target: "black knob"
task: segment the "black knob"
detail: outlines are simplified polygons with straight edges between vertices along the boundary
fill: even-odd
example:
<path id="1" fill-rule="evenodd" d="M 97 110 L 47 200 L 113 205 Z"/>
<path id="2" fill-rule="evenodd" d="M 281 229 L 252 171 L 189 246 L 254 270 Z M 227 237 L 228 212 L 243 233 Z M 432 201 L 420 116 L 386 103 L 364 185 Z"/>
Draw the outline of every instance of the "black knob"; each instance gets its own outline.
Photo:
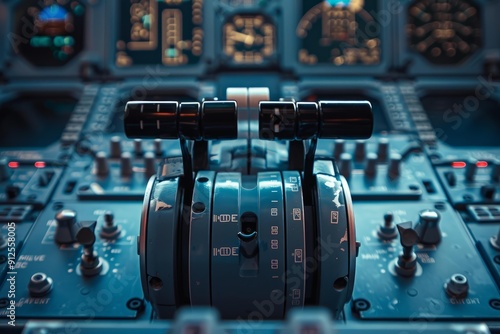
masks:
<path id="1" fill-rule="evenodd" d="M 388 157 L 389 153 L 389 140 L 386 138 L 380 138 L 378 142 L 378 145 L 377 154 L 380 161 L 386 161 Z"/>
<path id="2" fill-rule="evenodd" d="M 352 158 L 351 154 L 347 153 L 342 153 L 340 156 L 339 172 L 342 175 L 346 178 L 350 178 L 352 171 Z"/>
<path id="3" fill-rule="evenodd" d="M 145 177 L 148 179 L 157 172 L 157 165 L 155 156 L 152 152 L 148 152 L 144 154 L 144 169 Z"/>
<path id="4" fill-rule="evenodd" d="M 500 182 L 500 160 L 496 160 L 492 162 L 492 168 L 491 177 L 493 182 Z"/>
<path id="5" fill-rule="evenodd" d="M 121 142 L 121 138 L 118 136 L 113 136 L 110 140 L 110 157 L 113 158 L 120 158 L 121 152 L 122 154 Z"/>
<path id="6" fill-rule="evenodd" d="M 120 174 L 122 178 L 129 178 L 133 176 L 133 165 L 132 156 L 129 152 L 125 152 L 121 154 L 120 161 Z"/>
<path id="7" fill-rule="evenodd" d="M 107 158 L 106 153 L 101 151 L 96 154 L 95 159 L 95 166 L 94 171 L 95 169 L 95 174 L 100 177 L 106 177 L 109 173 L 108 159 Z"/>
<path id="8" fill-rule="evenodd" d="M 483 185 L 480 189 L 481 196 L 485 199 L 490 200 L 495 200 L 496 188 L 494 185 Z"/>
<path id="9" fill-rule="evenodd" d="M 375 178 L 375 177 L 377 173 L 377 166 L 378 158 L 377 154 L 373 153 L 368 153 L 366 157 L 366 163 L 364 173 L 365 171 L 365 176 L 366 178 L 371 179 Z"/>
<path id="10" fill-rule="evenodd" d="M 345 141 L 341 139 L 337 140 L 336 140 L 334 144 L 334 155 L 335 159 L 339 159 L 342 153 L 344 153 L 344 151 Z"/>
<path id="11" fill-rule="evenodd" d="M 416 226 L 415 229 L 420 238 L 420 243 L 434 245 L 438 244 L 441 240 L 441 232 L 439 227 L 440 215 L 436 210 L 424 210 L 419 213 L 419 221 Z"/>
<path id="12" fill-rule="evenodd" d="M 143 153 L 142 140 L 140 139 L 134 139 L 134 154 L 137 156 L 142 156 L 144 152 Z"/>
<path id="13" fill-rule="evenodd" d="M 400 172 L 402 157 L 399 153 L 394 153 L 390 155 L 390 160 L 388 170 L 388 177 L 392 180 L 398 179 L 400 176 L 401 170 Z"/>
<path id="14" fill-rule="evenodd" d="M 4 158 L 2 159 L 0 159 L 0 182 L 3 181 L 4 181 L 10 178 L 11 172 L 10 168 L 9 168 L 7 160 Z"/>
<path id="15" fill-rule="evenodd" d="M 413 250 L 413 246 L 418 243 L 419 237 L 416 231 L 412 227 L 412 223 L 410 222 L 403 223 L 397 224 L 397 228 L 399 232 L 400 236 L 400 242 L 403 248 L 403 252 L 398 258 L 395 264 L 395 270 L 398 275 L 405 277 L 410 277 L 415 275 L 417 267 L 417 259 L 416 255 Z"/>
<path id="16" fill-rule="evenodd" d="M 114 220 L 114 216 L 113 212 L 107 210 L 104 214 L 103 218 L 104 222 L 103 221 L 103 226 L 101 227 L 100 236 L 105 239 L 112 240 L 116 239 L 120 236 L 121 232 L 121 227 L 117 224 L 116 224 Z"/>
<path id="17" fill-rule="evenodd" d="M 392 212 L 387 212 L 384 216 L 384 223 L 378 227 L 377 232 L 377 234 L 381 240 L 391 240 L 395 238 L 396 238 L 397 234 L 396 227 L 393 221 L 394 220 L 394 216 Z"/>
<path id="18" fill-rule="evenodd" d="M 450 187 L 455 187 L 457 183 L 457 178 L 455 172 L 451 171 L 450 171 L 444 173 L 444 176 L 447 182 Z"/>
<path id="19" fill-rule="evenodd" d="M 55 217 L 57 224 L 55 235 L 55 241 L 60 244 L 68 244 L 73 243 L 76 241 L 74 233 L 74 226 L 76 223 L 76 211 L 65 209 L 58 212 Z"/>
<path id="20" fill-rule="evenodd" d="M 477 170 L 477 160 L 473 159 L 472 159 L 467 163 L 465 171 L 465 177 L 466 181 L 471 182 L 473 182 L 475 178 Z"/>
<path id="21" fill-rule="evenodd" d="M 354 155 L 355 161 L 360 162 L 361 162 L 365 159 L 366 151 L 366 141 L 362 140 L 357 140 L 355 144 L 355 148 Z"/>
<path id="22" fill-rule="evenodd" d="M 5 191 L 7 198 L 11 200 L 16 198 L 17 197 L 18 197 L 21 192 L 21 188 L 19 186 L 10 184 L 6 187 Z"/>

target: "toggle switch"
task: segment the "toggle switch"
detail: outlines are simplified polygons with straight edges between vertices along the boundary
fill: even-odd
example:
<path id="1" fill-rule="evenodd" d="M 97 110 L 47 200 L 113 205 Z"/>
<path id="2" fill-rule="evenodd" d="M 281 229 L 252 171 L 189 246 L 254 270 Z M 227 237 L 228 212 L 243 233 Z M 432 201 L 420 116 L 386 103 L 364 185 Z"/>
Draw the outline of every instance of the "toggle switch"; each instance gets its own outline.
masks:
<path id="1" fill-rule="evenodd" d="M 103 266 L 103 262 L 100 258 L 97 253 L 94 249 L 94 245 L 96 240 L 95 233 L 96 221 L 83 221 L 75 224 L 75 234 L 77 242 L 83 246 L 83 252 L 81 257 L 80 266 L 81 273 L 85 276 L 94 276 L 99 274 L 102 270 Z"/>
<path id="2" fill-rule="evenodd" d="M 400 236 L 400 242 L 403 248 L 403 252 L 398 258 L 395 264 L 395 270 L 398 275 L 405 277 L 410 277 L 415 275 L 417 267 L 417 258 L 413 248 L 419 241 L 419 237 L 416 231 L 412 227 L 412 222 L 406 222 L 404 223 L 397 224 L 397 228 L 399 232 Z"/>

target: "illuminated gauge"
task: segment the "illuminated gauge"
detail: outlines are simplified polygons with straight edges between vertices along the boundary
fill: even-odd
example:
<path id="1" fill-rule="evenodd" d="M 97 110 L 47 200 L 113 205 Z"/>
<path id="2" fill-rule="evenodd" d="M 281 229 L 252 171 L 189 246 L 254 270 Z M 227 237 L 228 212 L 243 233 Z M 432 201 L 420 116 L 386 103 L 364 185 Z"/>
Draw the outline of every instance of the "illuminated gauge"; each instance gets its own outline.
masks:
<path id="1" fill-rule="evenodd" d="M 46 0 L 44 1 L 34 0 L 24 1 L 22 6 L 17 9 L 15 23 L 16 21 L 15 33 L 11 35 L 10 40 L 15 52 L 20 54 L 28 61 L 34 65 L 42 67 L 47 66 L 61 66 L 67 63 L 83 50 L 84 44 L 85 18 L 86 7 L 80 2 L 68 0 Z"/>
<path id="2" fill-rule="evenodd" d="M 365 1 L 361 0 L 302 0 L 302 17 L 298 25 L 296 32 L 299 39 L 299 49 L 298 58 L 301 64 L 312 65 L 318 64 L 351 65 L 363 64 L 368 65 L 375 65 L 380 63 L 381 55 L 381 43 L 380 38 L 381 28 L 370 13 L 378 12 L 378 1 L 372 0 Z"/>
<path id="3" fill-rule="evenodd" d="M 152 0 L 131 0 L 127 2 L 119 0 L 119 22 L 116 46 L 116 65 L 120 67 L 126 67 L 134 65 L 144 65 L 162 63 L 167 66 L 179 66 L 195 64 L 199 63 L 203 52 L 203 0 L 166 0 L 162 1 Z"/>
<path id="4" fill-rule="evenodd" d="M 257 15 L 235 15 L 224 25 L 223 32 L 223 51 L 226 56 L 230 58 L 230 62 L 236 64 L 261 64 L 272 58 L 275 53 L 275 28 L 271 21 L 265 16 L 259 14 Z"/>
<path id="5" fill-rule="evenodd" d="M 465 0 L 451 0 L 447 1 L 429 0 L 414 1 L 409 7 L 407 30 L 410 48 L 420 53 L 430 62 L 436 64 L 455 64 L 461 62 L 467 58 L 480 48 L 482 43 L 481 38 L 480 17 L 478 7 L 474 5 L 473 1 Z"/>

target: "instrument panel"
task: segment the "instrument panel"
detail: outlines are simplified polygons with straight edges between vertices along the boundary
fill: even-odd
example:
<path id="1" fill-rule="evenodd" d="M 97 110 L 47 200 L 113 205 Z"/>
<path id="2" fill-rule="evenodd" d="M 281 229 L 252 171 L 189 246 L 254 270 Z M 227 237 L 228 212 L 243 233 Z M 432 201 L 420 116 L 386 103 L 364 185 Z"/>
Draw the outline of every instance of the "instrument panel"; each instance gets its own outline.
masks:
<path id="1" fill-rule="evenodd" d="M 483 39 L 480 19 L 481 15 L 479 7 L 472 1 L 464 0 L 460 0 L 444 2 L 437 2 L 422 0 L 409 4 L 408 17 L 407 29 L 409 44 L 411 49 L 419 54 L 431 63 L 441 65 L 449 65 L 461 63 L 471 56 L 482 47 Z"/>
<path id="2" fill-rule="evenodd" d="M 437 1 L 433 0 L 396 1 L 390 0 L 304 0 L 291 3 L 275 0 L 227 0 L 215 1 L 193 0 L 189 1 L 175 0 L 161 1 L 147 0 L 115 1 L 60 0 L 3 2 L 2 9 L 15 15 L 7 21 L 8 41 L 7 55 L 12 64 L 11 76 L 41 75 L 54 67 L 64 68 L 68 75 L 79 75 L 74 59 L 86 62 L 97 72 L 111 71 L 114 75 L 140 75 L 146 67 L 159 64 L 167 73 L 191 75 L 223 70 L 246 69 L 263 69 L 281 72 L 291 71 L 301 75 L 336 74 L 382 74 L 388 71 L 408 71 L 415 74 L 452 73 L 457 66 L 470 73 L 481 72 L 480 59 L 485 59 L 498 43 L 492 32 L 484 29 L 496 7 L 494 1 L 472 0 Z M 116 13 L 105 20 L 107 27 L 99 27 L 96 20 L 104 17 L 106 12 Z M 37 69 L 28 74 L 28 69 Z"/>
<path id="3" fill-rule="evenodd" d="M 373 112 L 373 137 L 365 141 L 318 139 L 317 155 L 337 162 L 338 172 L 348 180 L 356 217 L 359 251 L 353 301 L 344 309 L 346 323 L 371 325 L 370 321 L 406 323 L 408 319 L 428 320 L 430 326 L 448 325 L 466 315 L 476 324 L 478 319 L 500 329 L 500 252 L 490 246 L 493 234 L 500 239 L 500 75 L 499 0 L 0 0 L 0 47 L 0 222 L 11 218 L 18 222 L 24 265 L 47 273 L 54 280 L 53 297 L 65 305 L 62 311 L 51 300 L 41 314 L 37 308 L 45 305 L 27 302 L 19 307 L 19 317 L 31 318 L 39 314 L 54 319 L 60 315 L 87 321 L 73 305 L 84 298 L 98 298 L 111 278 L 124 284 L 124 292 L 113 296 L 116 309 L 104 304 L 105 313 L 92 309 L 97 318 L 151 320 L 152 306 L 144 304 L 136 255 L 139 212 L 149 178 L 164 158 L 181 156 L 185 148 L 176 139 L 128 139 L 124 134 L 124 110 L 130 100 L 150 106 L 146 101 L 176 101 L 180 108 L 202 108 L 204 102 L 238 101 L 238 138 L 233 141 L 194 142 L 193 164 L 224 172 L 244 174 L 243 181 L 254 174 L 298 167 L 304 148 L 299 145 L 259 141 L 257 133 L 259 100 L 275 100 L 277 106 L 296 103 L 309 106 L 332 100 L 369 101 Z M 108 265 L 103 274 L 86 280 L 76 271 L 82 254 L 79 247 L 54 247 L 56 213 L 63 209 L 74 210 L 81 218 L 98 221 L 96 250 Z M 420 214 L 425 210 L 439 213 L 443 234 L 443 243 L 413 245 L 419 273 L 408 279 L 398 276 L 393 265 L 402 249 L 395 225 L 409 221 L 436 229 L 439 219 Z M 450 289 L 444 287 L 460 274 L 471 284 L 468 298 L 450 299 Z M 233 249 L 222 243 L 213 256 L 235 261 Z M 40 244 L 57 265 L 31 259 Z M 121 228 L 119 239 L 105 238 L 103 229 Z M 23 276 L 18 290 L 29 298 L 28 276 Z M 1 304 L 8 286 L 0 280 L 0 317 L 6 313 Z M 155 208 L 161 215 L 176 211 L 160 201 Z M 243 183 L 242 192 L 257 199 L 251 184 Z M 328 226 L 335 225 L 335 209 L 325 215 Z M 334 290 L 343 290 L 343 276 L 333 282 Z M 269 117 L 280 121 L 280 108 L 273 108 Z M 0 246 L 0 279 L 6 273 Z M 63 293 L 66 286 L 77 286 L 67 295 Z M 160 283 L 152 281 L 150 288 L 160 290 Z M 192 125 L 203 118 L 192 114 Z M 302 292 L 289 292 L 300 300 Z M 167 168 L 177 171 L 177 161 Z M 462 265 L 452 259 L 466 259 Z M 434 307 L 444 311 L 436 314 Z"/>
<path id="4" fill-rule="evenodd" d="M 83 50 L 85 46 L 85 25 L 86 9 L 85 5 L 76 1 L 46 1 L 42 2 L 35 0 L 22 2 L 15 10 L 15 22 L 17 22 L 14 30 L 13 43 L 18 44 L 18 51 L 21 56 L 34 66 L 47 67 L 64 66 Z"/>
<path id="5" fill-rule="evenodd" d="M 379 5 L 376 1 L 369 1 L 365 4 L 363 0 L 346 1 L 342 0 L 316 1 L 302 1 L 302 15 L 296 30 L 297 37 L 301 40 L 298 55 L 298 59 L 300 63 L 313 66 L 317 64 L 329 64 L 337 66 L 361 65 L 375 65 L 381 63 L 381 41 L 380 37 L 381 31 L 370 12 L 377 12 Z"/>
<path id="6" fill-rule="evenodd" d="M 137 0 L 128 2 L 118 2 L 118 21 L 116 47 L 116 66 L 121 67 L 159 63 L 168 66 L 181 66 L 197 64 L 203 52 L 203 0 L 179 1 L 174 0 L 162 2 L 152 0 L 146 1 Z"/>

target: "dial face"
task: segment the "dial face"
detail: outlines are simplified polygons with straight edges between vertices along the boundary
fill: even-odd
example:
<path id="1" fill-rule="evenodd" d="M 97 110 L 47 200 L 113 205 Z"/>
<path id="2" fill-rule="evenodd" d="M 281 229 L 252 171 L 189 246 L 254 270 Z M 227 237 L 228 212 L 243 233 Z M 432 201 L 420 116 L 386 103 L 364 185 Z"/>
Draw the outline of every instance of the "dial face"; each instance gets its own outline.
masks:
<path id="1" fill-rule="evenodd" d="M 355 65 L 376 65 L 380 63 L 381 55 L 381 45 L 380 36 L 382 29 L 370 13 L 378 12 L 378 1 L 372 0 L 365 1 L 361 0 L 302 0 L 302 17 L 298 24 L 296 32 L 299 39 L 299 47 L 298 58 L 299 62 L 306 65 L 331 64 L 338 66 Z"/>
<path id="2" fill-rule="evenodd" d="M 420 0 L 414 2 L 409 6 L 407 30 L 410 48 L 423 55 L 429 62 L 442 65 L 447 64 L 456 64 L 461 62 L 467 58 L 482 46 L 481 38 L 480 17 L 478 8 L 472 1 L 466 0 L 449 0 L 445 1 L 431 0 Z"/>
<path id="3" fill-rule="evenodd" d="M 199 63 L 203 52 L 203 0 L 166 0 L 162 1 L 152 0 L 120 0 L 119 5 L 119 23 L 116 47 L 116 57 L 115 62 L 118 67 L 127 67 L 135 65 L 144 65 L 162 63 L 167 66 L 177 66 L 190 65 Z"/>
<path id="4" fill-rule="evenodd" d="M 231 63 L 236 64 L 261 64 L 272 58 L 275 53 L 275 28 L 271 21 L 266 16 L 260 15 L 235 15 L 224 25 L 223 32 L 223 52 L 229 58 Z"/>
<path id="5" fill-rule="evenodd" d="M 10 39 L 15 52 L 21 54 L 24 58 L 35 66 L 46 67 L 62 66 L 67 63 L 83 50 L 84 44 L 85 18 L 86 8 L 80 1 L 62 0 L 46 0 L 44 1 L 34 0 L 24 1 L 21 6 L 16 9 L 16 17 L 14 21 L 16 23 L 15 32 Z"/>

